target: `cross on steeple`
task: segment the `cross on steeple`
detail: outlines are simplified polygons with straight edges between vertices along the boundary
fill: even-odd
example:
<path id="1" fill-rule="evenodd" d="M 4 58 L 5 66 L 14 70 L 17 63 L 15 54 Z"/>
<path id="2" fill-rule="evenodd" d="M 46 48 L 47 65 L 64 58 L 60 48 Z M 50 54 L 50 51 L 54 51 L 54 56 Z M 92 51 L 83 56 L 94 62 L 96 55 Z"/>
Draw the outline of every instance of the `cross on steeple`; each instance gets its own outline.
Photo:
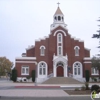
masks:
<path id="1" fill-rule="evenodd" d="M 59 8 L 59 4 L 60 4 L 59 2 L 57 3 L 58 5 Z"/>

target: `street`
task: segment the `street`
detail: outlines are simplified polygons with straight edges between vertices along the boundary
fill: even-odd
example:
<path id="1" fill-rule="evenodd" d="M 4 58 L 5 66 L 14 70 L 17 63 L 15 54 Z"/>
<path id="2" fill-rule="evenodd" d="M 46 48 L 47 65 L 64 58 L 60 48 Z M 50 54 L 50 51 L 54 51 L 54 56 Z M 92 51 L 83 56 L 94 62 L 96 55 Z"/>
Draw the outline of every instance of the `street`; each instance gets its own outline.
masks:
<path id="1" fill-rule="evenodd" d="M 69 96 L 67 97 L 28 97 L 30 98 L 26 97 L 1 97 L 0 100 L 17 100 L 15 99 L 20 100 L 91 100 L 90 96 Z M 98 99 L 95 100 L 99 100 L 100 98 Z"/>

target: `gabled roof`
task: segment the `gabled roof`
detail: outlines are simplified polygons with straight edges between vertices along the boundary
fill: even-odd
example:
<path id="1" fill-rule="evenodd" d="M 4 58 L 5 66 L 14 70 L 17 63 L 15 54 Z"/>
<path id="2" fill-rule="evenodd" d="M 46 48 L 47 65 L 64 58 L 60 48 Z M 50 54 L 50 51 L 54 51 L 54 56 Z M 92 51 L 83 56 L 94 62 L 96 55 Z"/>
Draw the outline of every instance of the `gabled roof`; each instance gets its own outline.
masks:
<path id="1" fill-rule="evenodd" d="M 63 16 L 63 14 L 59 7 L 58 7 L 54 15 L 58 14 L 62 14 Z"/>

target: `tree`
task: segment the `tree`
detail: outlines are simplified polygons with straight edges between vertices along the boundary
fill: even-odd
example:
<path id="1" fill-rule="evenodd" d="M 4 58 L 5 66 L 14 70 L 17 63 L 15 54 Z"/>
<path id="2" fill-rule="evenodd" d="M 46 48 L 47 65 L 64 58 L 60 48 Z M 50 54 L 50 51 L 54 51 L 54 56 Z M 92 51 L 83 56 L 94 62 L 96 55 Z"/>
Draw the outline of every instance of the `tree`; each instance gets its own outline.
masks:
<path id="1" fill-rule="evenodd" d="M 12 71 L 12 76 L 11 77 L 12 81 L 16 82 L 17 80 L 17 70 L 14 68 Z"/>
<path id="2" fill-rule="evenodd" d="M 5 57 L 0 57 L 0 76 L 3 76 L 7 74 L 5 73 L 11 72 L 11 68 L 13 65 L 13 64 L 10 60 Z"/>
<path id="3" fill-rule="evenodd" d="M 91 61 L 92 61 L 91 67 L 96 69 L 99 70 L 99 76 L 100 74 L 100 57 L 93 57 Z"/>

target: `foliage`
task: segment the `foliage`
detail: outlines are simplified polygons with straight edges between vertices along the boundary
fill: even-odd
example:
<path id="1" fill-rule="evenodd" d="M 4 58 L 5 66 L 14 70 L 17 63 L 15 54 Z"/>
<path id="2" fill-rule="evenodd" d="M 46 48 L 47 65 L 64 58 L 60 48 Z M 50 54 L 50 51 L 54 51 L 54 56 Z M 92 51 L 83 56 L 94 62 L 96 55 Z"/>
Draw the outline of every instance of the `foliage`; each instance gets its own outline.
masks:
<path id="1" fill-rule="evenodd" d="M 29 76 L 28 76 L 26 77 L 28 80 L 28 82 L 31 77 Z"/>
<path id="2" fill-rule="evenodd" d="M 89 70 L 85 70 L 85 76 L 86 82 L 89 82 L 90 76 Z"/>
<path id="3" fill-rule="evenodd" d="M 32 81 L 35 82 L 35 70 L 32 70 Z"/>
<path id="4" fill-rule="evenodd" d="M 75 91 L 79 91 L 79 88 L 75 88 Z"/>
<path id="5" fill-rule="evenodd" d="M 94 78 L 94 82 L 97 82 L 97 80 L 98 79 Z"/>
<path id="6" fill-rule="evenodd" d="M 11 72 L 11 68 L 13 65 L 13 64 L 10 60 L 5 57 L 0 57 L 0 76 L 6 75 L 6 73 Z"/>
<path id="7" fill-rule="evenodd" d="M 92 62 L 91 67 L 94 68 L 98 69 L 100 74 L 100 57 L 93 57 L 91 61 Z"/>
<path id="8" fill-rule="evenodd" d="M 25 78 L 29 79 L 32 77 L 28 76 Z"/>
<path id="9" fill-rule="evenodd" d="M 83 89 L 83 91 L 87 88 L 83 85 L 81 88 L 82 91 Z"/>
<path id="10" fill-rule="evenodd" d="M 88 90 L 89 90 L 89 83 L 87 82 L 85 82 L 85 89 Z"/>
<path id="11" fill-rule="evenodd" d="M 14 68 L 12 71 L 12 79 L 11 77 L 12 81 L 16 82 L 17 80 L 17 70 Z"/>
<path id="12" fill-rule="evenodd" d="M 97 68 L 99 71 L 100 69 L 100 58 L 98 57 L 93 57 L 91 61 L 92 61 L 92 67 Z"/>
<path id="13" fill-rule="evenodd" d="M 91 91 L 96 91 L 100 88 L 99 85 L 92 85 L 91 87 Z"/>

